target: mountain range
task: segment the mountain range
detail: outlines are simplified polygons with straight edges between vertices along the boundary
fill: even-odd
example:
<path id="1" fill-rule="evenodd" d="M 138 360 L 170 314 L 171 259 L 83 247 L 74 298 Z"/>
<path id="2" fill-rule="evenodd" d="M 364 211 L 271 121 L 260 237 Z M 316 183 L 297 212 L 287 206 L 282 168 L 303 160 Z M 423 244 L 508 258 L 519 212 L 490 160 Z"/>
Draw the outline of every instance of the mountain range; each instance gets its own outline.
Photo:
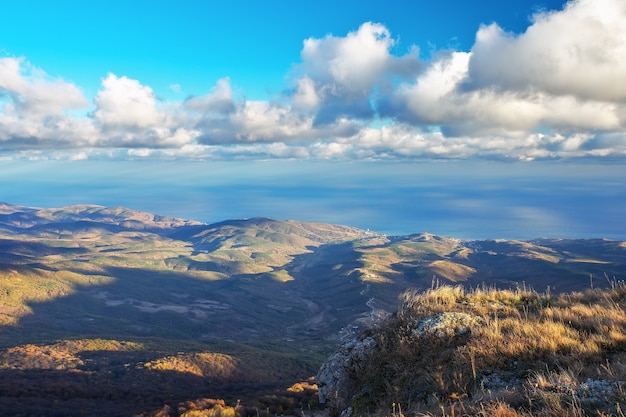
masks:
<path id="1" fill-rule="evenodd" d="M 626 242 L 603 239 L 539 239 L 528 241 L 498 240 L 469 241 L 423 233 L 391 236 L 345 226 L 263 218 L 237 219 L 210 224 L 155 215 L 126 208 L 83 205 L 43 209 L 0 203 L 0 370 L 36 369 L 38 373 L 68 369 L 84 372 L 96 361 L 113 373 L 120 366 L 145 369 L 157 363 L 179 373 L 174 363 L 189 368 L 199 353 L 228 355 L 241 370 L 237 382 L 273 381 L 282 384 L 311 376 L 323 358 L 342 338 L 397 309 L 399 295 L 410 289 L 426 289 L 445 283 L 472 288 L 521 288 L 558 293 L 611 286 L 626 277 Z M 252 376 L 262 356 L 270 368 L 290 357 L 297 371 Z M 81 350 L 80 343 L 106 341 L 95 351 L 121 354 L 120 363 L 95 358 L 92 349 Z M 52 359 L 41 351 L 43 345 L 58 353 L 60 344 L 73 340 L 71 359 Z M 208 376 L 207 370 L 198 373 L 202 395 L 225 391 L 204 386 L 208 379 L 234 382 L 225 374 Z M 156 398 L 137 405 L 133 413 L 158 405 Z M 1 400 L 10 403 L 19 396 L 5 393 Z M 176 399 L 186 398 L 181 391 Z M 4 377 L 17 378 L 12 372 Z"/>

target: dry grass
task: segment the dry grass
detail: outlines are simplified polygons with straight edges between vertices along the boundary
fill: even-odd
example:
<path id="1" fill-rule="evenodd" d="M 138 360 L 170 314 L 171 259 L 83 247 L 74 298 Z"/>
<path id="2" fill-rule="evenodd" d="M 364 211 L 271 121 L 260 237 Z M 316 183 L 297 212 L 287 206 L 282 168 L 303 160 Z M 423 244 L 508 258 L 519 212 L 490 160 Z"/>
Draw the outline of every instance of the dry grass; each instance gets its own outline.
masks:
<path id="1" fill-rule="evenodd" d="M 243 373 L 237 369 L 241 362 L 232 356 L 218 353 L 207 352 L 203 353 L 192 353 L 169 356 L 145 363 L 145 368 L 163 371 L 169 371 L 184 372 L 206 378 L 218 380 L 225 380 L 238 378 L 243 379 L 246 375 L 236 375 Z"/>
<path id="2" fill-rule="evenodd" d="M 621 405 L 626 398 L 626 286 L 616 285 L 612 289 L 554 296 L 525 289 L 502 291 L 482 288 L 469 291 L 460 286 L 436 286 L 424 292 L 404 294 L 402 305 L 397 313 L 366 333 L 377 340 L 377 352 L 355 378 L 357 385 L 354 406 L 356 415 L 367 415 L 372 410 L 379 410 L 379 415 L 388 414 L 392 404 L 402 404 L 405 415 L 442 416 L 621 416 Z M 421 319 L 444 312 L 461 312 L 481 317 L 481 324 L 467 334 L 448 337 L 416 337 L 414 330 Z"/>
<path id="3" fill-rule="evenodd" d="M 447 260 L 437 260 L 432 262 L 428 266 L 428 270 L 434 275 L 452 282 L 466 281 L 466 280 L 477 272 L 475 269 L 465 265 Z"/>
<path id="4" fill-rule="evenodd" d="M 236 417 L 238 414 L 236 408 L 226 405 L 223 400 L 203 399 L 195 401 L 190 401 L 181 405 L 178 410 L 181 417 Z"/>

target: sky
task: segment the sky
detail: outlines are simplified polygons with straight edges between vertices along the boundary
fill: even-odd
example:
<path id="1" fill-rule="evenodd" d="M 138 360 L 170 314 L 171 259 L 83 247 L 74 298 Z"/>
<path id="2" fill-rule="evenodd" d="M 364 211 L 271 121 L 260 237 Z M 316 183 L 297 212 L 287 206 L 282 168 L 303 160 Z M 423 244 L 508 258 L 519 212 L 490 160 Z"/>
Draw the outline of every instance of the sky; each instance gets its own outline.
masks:
<path id="1" fill-rule="evenodd" d="M 27 0 L 0 5 L 3 23 L 0 27 L 0 202 L 47 207 L 86 203 L 117 205 L 210 222 L 231 218 L 260 216 L 340 223 L 396 234 L 426 231 L 465 238 L 602 237 L 626 239 L 626 226 L 621 218 L 626 207 L 626 3 L 620 0 L 413 1 L 332 1 L 301 2 L 265 1 L 50 1 Z"/>

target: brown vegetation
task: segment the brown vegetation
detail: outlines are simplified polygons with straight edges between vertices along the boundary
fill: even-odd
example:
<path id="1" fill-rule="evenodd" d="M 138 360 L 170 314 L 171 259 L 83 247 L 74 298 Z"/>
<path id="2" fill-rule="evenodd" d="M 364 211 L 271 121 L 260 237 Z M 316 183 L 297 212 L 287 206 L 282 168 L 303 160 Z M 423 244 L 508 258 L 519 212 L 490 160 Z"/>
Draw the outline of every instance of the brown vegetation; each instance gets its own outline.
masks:
<path id="1" fill-rule="evenodd" d="M 361 377 L 367 383 L 357 401 L 357 412 L 379 408 L 383 414 L 405 413 L 514 415 L 552 410 L 562 414 L 580 409 L 617 413 L 625 365 L 621 288 L 557 296 L 556 292 L 611 285 L 607 278 L 626 274 L 626 244 L 607 240 L 464 241 L 425 234 L 390 237 L 347 227 L 265 219 L 234 220 L 208 225 L 116 208 L 77 206 L 46 210 L 0 205 L 0 409 L 3 415 L 129 415 L 151 409 L 163 415 L 261 416 L 300 412 L 315 402 L 315 386 L 290 385 L 313 374 L 339 334 L 351 334 L 354 323 L 368 323 L 396 306 L 397 296 L 407 288 L 428 288 L 433 278 L 475 287 L 485 282 L 504 288 L 523 281 L 540 288 L 551 287 L 554 294 L 517 291 L 466 290 L 460 287 L 443 287 L 407 295 L 403 309 L 373 333 L 379 333 L 380 356 Z M 473 333 L 445 340 L 415 342 L 409 322 L 444 312 L 462 312 L 482 319 Z M 615 394 L 612 405 L 590 405 L 589 396 L 600 389 Z"/>
<path id="2" fill-rule="evenodd" d="M 469 291 L 461 287 L 442 286 L 423 292 L 406 292 L 400 310 L 360 336 L 376 339 L 376 350 L 353 377 L 357 384 L 352 405 L 354 415 L 397 415 L 401 412 L 407 415 L 438 416 L 595 416 L 622 415 L 621 405 L 626 399 L 626 286 L 616 284 L 609 290 L 592 290 L 582 293 L 554 295 L 526 290 L 499 291 L 481 288 Z M 478 325 L 467 332 L 453 333 L 437 337 L 417 334 L 417 325 L 425 319 L 445 312 L 457 312 L 478 318 Z"/>

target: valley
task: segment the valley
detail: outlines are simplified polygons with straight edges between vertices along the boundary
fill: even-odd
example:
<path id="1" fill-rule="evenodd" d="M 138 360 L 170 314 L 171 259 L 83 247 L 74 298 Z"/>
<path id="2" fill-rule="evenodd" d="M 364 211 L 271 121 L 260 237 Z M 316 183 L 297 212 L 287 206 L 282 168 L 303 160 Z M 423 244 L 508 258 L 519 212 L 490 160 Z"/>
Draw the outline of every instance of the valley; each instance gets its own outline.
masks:
<path id="1" fill-rule="evenodd" d="M 423 233 L 401 236 L 388 236 L 344 226 L 258 218 L 231 220 L 213 224 L 170 218 L 123 208 L 85 205 L 46 210 L 0 203 L 0 372 L 3 376 L 0 397 L 2 408 L 36 413 L 54 403 L 59 415 L 134 415 L 198 398 L 215 398 L 262 405 L 277 412 L 312 406 L 314 395 L 297 397 L 289 388 L 312 377 L 325 357 L 346 337 L 397 309 L 400 297 L 406 290 L 426 290 L 440 284 L 462 285 L 467 288 L 531 289 L 556 293 L 582 291 L 591 288 L 611 288 L 626 277 L 626 243 L 602 239 L 540 239 L 529 241 L 469 241 Z"/>

